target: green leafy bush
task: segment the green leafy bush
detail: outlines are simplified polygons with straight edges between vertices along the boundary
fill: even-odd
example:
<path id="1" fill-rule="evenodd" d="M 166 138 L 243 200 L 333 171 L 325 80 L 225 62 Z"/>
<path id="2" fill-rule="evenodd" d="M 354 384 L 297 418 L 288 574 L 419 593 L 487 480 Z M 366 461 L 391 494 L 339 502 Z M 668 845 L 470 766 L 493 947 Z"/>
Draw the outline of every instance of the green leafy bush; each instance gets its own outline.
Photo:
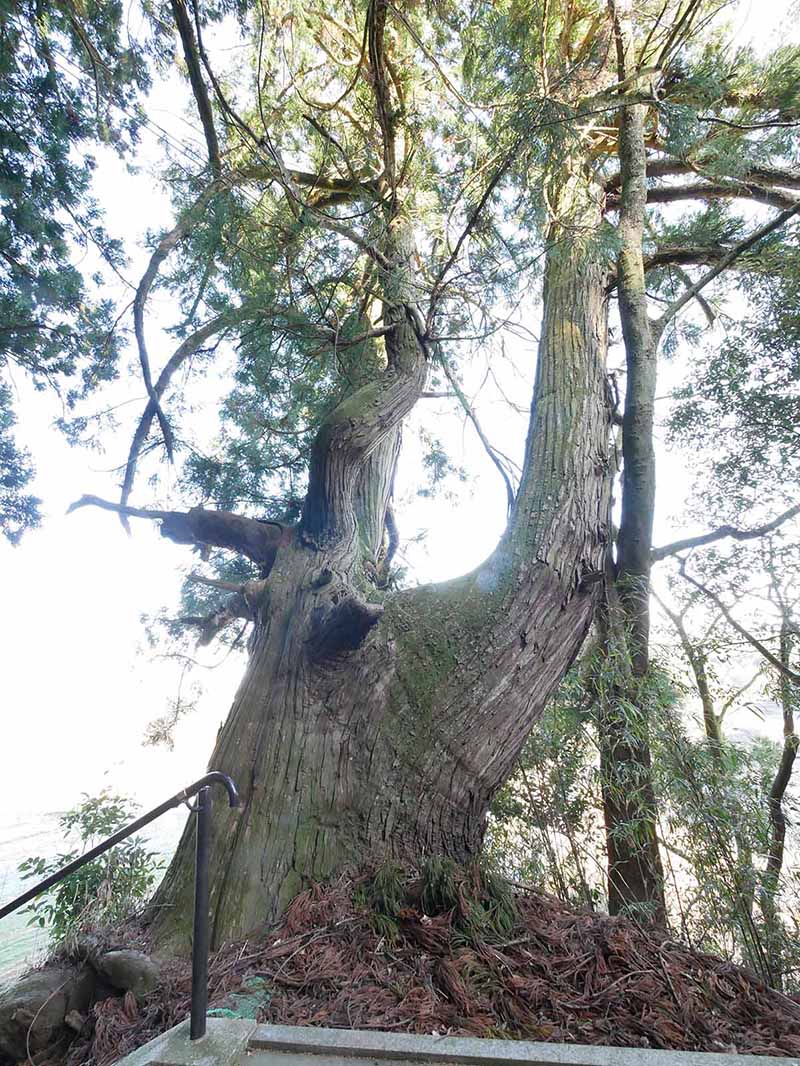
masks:
<path id="1" fill-rule="evenodd" d="M 34 900 L 25 911 L 31 915 L 29 924 L 48 928 L 53 942 L 61 942 L 88 926 L 112 925 L 128 917 L 148 896 L 162 864 L 155 852 L 149 851 L 141 837 L 130 837 L 65 878 L 44 895 Z M 111 794 L 105 790 L 94 798 L 84 793 L 82 802 L 60 816 L 59 822 L 66 838 L 77 837 L 79 847 L 50 858 L 35 856 L 27 858 L 17 867 L 23 879 L 44 879 L 85 853 L 133 820 L 139 807 L 127 798 Z"/>

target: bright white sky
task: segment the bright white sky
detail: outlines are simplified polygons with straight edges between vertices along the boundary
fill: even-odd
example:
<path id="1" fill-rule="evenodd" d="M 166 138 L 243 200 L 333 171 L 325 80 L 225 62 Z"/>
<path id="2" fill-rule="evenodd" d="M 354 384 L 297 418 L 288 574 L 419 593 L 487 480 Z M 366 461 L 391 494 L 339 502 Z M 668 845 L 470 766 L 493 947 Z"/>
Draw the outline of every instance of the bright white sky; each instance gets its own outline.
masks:
<path id="1" fill-rule="evenodd" d="M 0 842 L 7 817 L 70 807 L 83 791 L 94 793 L 105 785 L 135 796 L 144 805 L 154 804 L 203 772 L 218 726 L 227 713 L 244 662 L 236 656 L 201 677 L 207 690 L 198 710 L 179 725 L 174 753 L 140 746 L 146 722 L 164 713 L 167 700 L 177 692 L 178 670 L 173 666 L 138 653 L 142 637 L 140 615 L 177 603 L 180 566 L 186 563 L 189 551 L 161 539 L 153 523 L 135 522 L 130 540 L 112 515 L 89 509 L 65 517 L 66 506 L 85 492 L 116 499 L 118 476 L 110 472 L 126 455 L 133 420 L 145 402 L 140 381 L 132 376 L 113 391 L 117 400 L 134 398 L 124 425 L 103 454 L 71 450 L 51 424 L 60 411 L 53 395 L 32 393 L 25 381 L 15 380 L 23 412 L 18 437 L 34 454 L 39 469 L 34 489 L 44 502 L 45 523 L 16 549 L 0 543 L 0 570 L 6 608 L 0 614 L 0 647 L 2 651 L 3 763 L 0 778 Z M 443 579 L 471 568 L 491 551 L 503 526 L 504 489 L 468 426 L 444 414 L 436 427 L 454 450 L 456 460 L 478 474 L 458 502 L 410 500 L 400 510 L 401 533 L 428 527 L 427 548 L 412 555 L 414 577 L 419 580 Z M 133 280 L 141 274 L 143 233 L 168 226 L 171 216 L 168 202 L 144 169 L 134 177 L 110 154 L 102 153 L 97 181 L 98 196 L 106 209 L 111 231 L 124 238 L 133 261 L 127 276 Z M 505 450 L 520 454 L 525 421 L 512 419 L 506 406 L 488 396 L 477 408 L 490 437 Z M 662 459 L 657 542 L 675 537 L 665 518 L 681 507 L 683 470 Z M 756 33 L 762 42 L 787 8 L 783 0 L 742 5 L 740 41 Z M 178 137 L 187 130 L 173 101 L 186 99 L 175 79 L 155 91 L 151 116 Z M 533 369 L 533 342 L 519 344 L 513 354 L 524 376 L 504 375 L 517 404 L 528 405 Z M 402 501 L 413 481 L 414 452 L 405 458 L 399 493 Z M 170 350 L 152 337 L 151 354 L 158 368 Z M 153 504 L 143 478 L 132 502 Z M 155 147 L 146 139 L 141 158 L 155 160 Z M 218 662 L 221 654 L 212 648 L 202 655 L 205 662 Z"/>

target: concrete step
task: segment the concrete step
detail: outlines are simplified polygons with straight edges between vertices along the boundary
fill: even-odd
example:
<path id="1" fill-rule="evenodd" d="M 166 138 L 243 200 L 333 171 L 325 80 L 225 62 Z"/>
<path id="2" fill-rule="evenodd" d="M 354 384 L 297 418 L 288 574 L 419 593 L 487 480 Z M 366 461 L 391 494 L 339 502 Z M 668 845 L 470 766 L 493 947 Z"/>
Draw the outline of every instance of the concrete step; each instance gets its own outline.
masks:
<path id="1" fill-rule="evenodd" d="M 209 1018 L 207 1036 L 192 1044 L 187 1020 L 119 1061 L 121 1066 L 407 1066 L 410 1062 L 422 1066 L 606 1066 L 765 1066 L 766 1060 L 759 1056 L 604 1047 L 370 1031 L 267 1025 L 239 1019 Z M 780 1058 L 781 1066 L 800 1066 L 800 1058 Z"/>

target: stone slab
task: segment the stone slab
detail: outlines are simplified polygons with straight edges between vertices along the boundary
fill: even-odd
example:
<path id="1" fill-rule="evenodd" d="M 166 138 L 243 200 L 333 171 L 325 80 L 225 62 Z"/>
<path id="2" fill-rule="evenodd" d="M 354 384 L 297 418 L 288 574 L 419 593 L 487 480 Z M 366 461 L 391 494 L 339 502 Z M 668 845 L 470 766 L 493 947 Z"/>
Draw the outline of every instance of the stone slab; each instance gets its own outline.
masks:
<path id="1" fill-rule="evenodd" d="M 256 1026 L 255 1021 L 209 1017 L 207 1021 L 207 1031 L 204 1037 L 192 1042 L 189 1037 L 189 1019 L 160 1035 L 119 1061 L 127 1066 L 231 1066 L 239 1061 Z"/>
<path id="2" fill-rule="evenodd" d="M 571 1066 L 765 1066 L 765 1057 L 748 1055 L 590 1046 L 441 1036 L 416 1035 L 385 1032 L 271 1025 L 259 1025 L 249 1040 L 249 1049 L 260 1054 L 251 1056 L 252 1066 L 266 1066 L 273 1060 L 275 1066 L 306 1066 L 309 1057 L 339 1066 L 340 1061 L 358 1060 L 358 1066 L 365 1066 L 371 1060 L 384 1066 L 394 1063 L 444 1064 L 458 1066 Z M 775 1061 L 788 1066 L 800 1066 L 800 1058 L 781 1057 Z M 274 1058 L 263 1053 L 274 1052 Z"/>
<path id="3" fill-rule="evenodd" d="M 607 1066 L 764 1066 L 769 1060 L 762 1056 L 590 1046 L 384 1032 L 270 1025 L 256 1025 L 255 1021 L 209 1017 L 206 1037 L 191 1043 L 188 1020 L 156 1038 L 121 1060 L 119 1066 L 404 1066 L 410 1062 L 423 1066 Z M 772 1061 L 783 1066 L 800 1066 L 800 1058 L 781 1057 Z"/>

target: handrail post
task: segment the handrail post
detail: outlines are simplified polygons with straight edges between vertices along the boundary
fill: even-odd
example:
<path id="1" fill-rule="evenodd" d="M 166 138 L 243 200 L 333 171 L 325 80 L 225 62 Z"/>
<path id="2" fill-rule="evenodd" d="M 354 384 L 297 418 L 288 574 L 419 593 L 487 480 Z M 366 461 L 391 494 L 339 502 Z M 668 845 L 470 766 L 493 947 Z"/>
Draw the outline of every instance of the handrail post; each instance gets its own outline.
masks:
<path id="1" fill-rule="evenodd" d="M 197 802 L 190 810 L 197 815 L 196 840 L 194 927 L 192 950 L 192 992 L 190 1034 L 191 1040 L 197 1040 L 205 1034 L 208 997 L 209 918 L 210 914 L 209 881 L 210 824 L 212 808 L 211 785 L 218 783 L 226 789 L 230 808 L 240 808 L 240 800 L 235 784 L 227 774 L 212 770 L 188 787 L 120 830 L 0 908 L 0 919 L 12 913 L 35 897 L 51 888 L 67 877 L 162 815 L 197 795 Z"/>
<path id="2" fill-rule="evenodd" d="M 190 1040 L 197 1040 L 205 1035 L 208 997 L 209 913 L 209 853 L 212 800 L 210 787 L 206 786 L 198 792 L 196 806 L 196 850 L 194 924 L 192 951 L 192 976 Z"/>

